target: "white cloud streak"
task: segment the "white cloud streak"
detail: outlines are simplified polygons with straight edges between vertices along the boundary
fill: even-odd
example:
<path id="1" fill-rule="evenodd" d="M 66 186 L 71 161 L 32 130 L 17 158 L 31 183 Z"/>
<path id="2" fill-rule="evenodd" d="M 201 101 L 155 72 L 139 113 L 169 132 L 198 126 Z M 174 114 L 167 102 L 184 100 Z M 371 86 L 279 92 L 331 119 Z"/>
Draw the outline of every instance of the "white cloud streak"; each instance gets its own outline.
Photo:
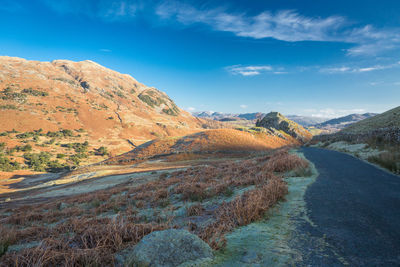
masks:
<path id="1" fill-rule="evenodd" d="M 335 67 L 321 68 L 320 71 L 321 73 L 334 74 L 343 73 L 341 74 L 352 73 L 364 73 L 376 71 L 380 70 L 391 69 L 396 67 L 400 67 L 400 62 L 397 62 L 397 63 L 385 65 L 377 65 L 366 67 L 348 67 L 350 66 Z"/>
<path id="2" fill-rule="evenodd" d="M 312 17 L 303 15 L 293 10 L 282 10 L 274 12 L 266 10 L 254 15 L 250 15 L 244 12 L 230 12 L 224 8 L 199 8 L 186 2 L 182 2 L 171 0 L 154 0 L 150 1 L 140 0 L 99 0 L 94 2 L 77 0 L 40 0 L 58 13 L 82 14 L 94 18 L 99 18 L 106 21 L 130 20 L 136 18 L 143 11 L 144 18 L 156 24 L 161 22 L 153 17 L 156 16 L 164 22 L 177 22 L 183 25 L 203 24 L 216 31 L 229 32 L 239 37 L 258 39 L 270 38 L 287 42 L 312 41 L 349 43 L 354 46 L 345 51 L 349 56 L 366 55 L 376 55 L 384 51 L 398 49 L 400 45 L 400 29 L 396 28 L 388 29 L 378 29 L 371 25 L 355 26 L 346 18 L 342 16 Z M 13 3 L 8 0 L 6 3 Z"/>
<path id="3" fill-rule="evenodd" d="M 339 42 L 354 44 L 354 47 L 347 50 L 348 55 L 373 55 L 383 51 L 394 49 L 400 45 L 400 33 L 399 29 L 384 30 L 379 30 L 370 25 L 357 28 L 350 28 L 348 20 L 341 16 L 331 16 L 324 18 L 315 18 L 304 16 L 292 10 L 282 10 L 275 13 L 268 11 L 264 11 L 254 16 L 250 16 L 244 13 L 230 13 L 221 8 L 209 9 L 208 10 L 195 8 L 194 6 L 173 1 L 165 1 L 156 8 L 156 13 L 160 18 L 165 19 L 174 20 L 185 25 L 198 24 L 205 24 L 217 31 L 231 32 L 237 36 L 256 39 L 271 38 L 287 42 L 310 41 Z"/>
<path id="4" fill-rule="evenodd" d="M 350 109 L 340 109 L 326 108 L 324 109 L 308 109 L 304 110 L 307 115 L 318 118 L 335 118 L 345 116 L 350 114 L 359 113 L 364 113 L 367 111 L 366 110 L 362 108 Z"/>
<path id="5" fill-rule="evenodd" d="M 250 76 L 254 76 L 262 74 L 263 73 L 270 72 L 274 69 L 272 67 L 267 65 L 259 66 L 248 66 L 236 65 L 232 65 L 234 66 L 230 66 L 226 67 L 226 70 L 232 74 L 235 75 Z"/>

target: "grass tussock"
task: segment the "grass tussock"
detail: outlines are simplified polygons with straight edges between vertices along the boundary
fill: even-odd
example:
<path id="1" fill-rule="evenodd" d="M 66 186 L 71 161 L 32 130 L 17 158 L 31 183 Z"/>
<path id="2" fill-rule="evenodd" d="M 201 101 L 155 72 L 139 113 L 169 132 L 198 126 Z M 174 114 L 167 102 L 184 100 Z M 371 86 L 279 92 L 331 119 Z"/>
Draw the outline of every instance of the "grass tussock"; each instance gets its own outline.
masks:
<path id="1" fill-rule="evenodd" d="M 380 166 L 394 173 L 399 174 L 400 174 L 400 152 L 396 151 L 388 151 L 381 153 L 378 155 L 369 157 L 368 160 L 372 163 L 378 164 Z"/>

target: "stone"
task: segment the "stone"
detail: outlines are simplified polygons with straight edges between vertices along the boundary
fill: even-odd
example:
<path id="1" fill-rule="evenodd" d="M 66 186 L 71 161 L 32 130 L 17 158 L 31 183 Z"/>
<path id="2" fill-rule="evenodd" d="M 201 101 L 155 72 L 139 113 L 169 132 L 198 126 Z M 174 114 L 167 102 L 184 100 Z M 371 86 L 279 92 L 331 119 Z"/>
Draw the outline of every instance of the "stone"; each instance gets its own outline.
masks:
<path id="1" fill-rule="evenodd" d="M 124 253 L 126 255 L 123 266 L 138 266 L 143 267 L 162 266 L 167 267 L 178 266 L 184 263 L 197 261 L 201 259 L 213 258 L 213 252 L 209 245 L 207 244 L 197 236 L 185 230 L 169 229 L 170 230 L 156 231 L 144 237 L 135 247 L 126 249 Z"/>

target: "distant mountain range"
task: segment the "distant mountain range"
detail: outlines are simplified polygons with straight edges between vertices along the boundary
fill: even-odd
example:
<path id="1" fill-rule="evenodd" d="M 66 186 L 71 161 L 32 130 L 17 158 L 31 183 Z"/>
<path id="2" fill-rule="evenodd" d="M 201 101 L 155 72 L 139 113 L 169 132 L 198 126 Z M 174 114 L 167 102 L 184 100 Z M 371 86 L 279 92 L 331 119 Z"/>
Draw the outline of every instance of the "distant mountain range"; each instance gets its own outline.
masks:
<path id="1" fill-rule="evenodd" d="M 316 117 L 293 115 L 285 116 L 289 119 L 305 127 L 312 127 L 330 132 L 335 132 L 340 130 L 352 124 L 357 122 L 377 115 L 376 113 L 366 113 L 362 114 L 352 114 L 345 116 L 337 118 L 332 119 L 320 117 Z M 247 121 L 255 123 L 258 119 L 262 119 L 266 114 L 261 112 L 251 113 L 236 114 L 232 113 L 210 112 L 194 112 L 193 115 L 200 118 L 204 118 L 211 119 L 219 121 L 228 122 L 234 122 Z"/>
<path id="2" fill-rule="evenodd" d="M 330 130 L 330 129 L 335 130 L 339 130 L 344 128 L 350 125 L 363 120 L 377 115 L 377 113 L 365 113 L 363 114 L 351 114 L 346 116 L 333 119 L 314 125 L 316 128 Z"/>

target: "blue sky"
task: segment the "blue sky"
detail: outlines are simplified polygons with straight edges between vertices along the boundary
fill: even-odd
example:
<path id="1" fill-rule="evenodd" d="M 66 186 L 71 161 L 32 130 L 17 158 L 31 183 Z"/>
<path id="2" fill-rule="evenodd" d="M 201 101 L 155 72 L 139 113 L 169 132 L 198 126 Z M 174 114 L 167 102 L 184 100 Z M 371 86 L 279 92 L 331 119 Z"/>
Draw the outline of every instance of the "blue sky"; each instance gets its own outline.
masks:
<path id="1" fill-rule="evenodd" d="M 89 59 L 117 71 L 129 74 L 144 84 L 156 87 L 170 95 L 180 107 L 190 111 L 209 110 L 234 113 L 279 111 L 285 114 L 332 117 L 353 113 L 370 112 L 381 112 L 400 105 L 400 1 L 342 0 L 330 1 L 326 0 L 210 1 L 102 0 L 0 0 L 0 55 L 16 56 L 32 60 L 50 61 L 56 59 L 84 60 Z"/>

